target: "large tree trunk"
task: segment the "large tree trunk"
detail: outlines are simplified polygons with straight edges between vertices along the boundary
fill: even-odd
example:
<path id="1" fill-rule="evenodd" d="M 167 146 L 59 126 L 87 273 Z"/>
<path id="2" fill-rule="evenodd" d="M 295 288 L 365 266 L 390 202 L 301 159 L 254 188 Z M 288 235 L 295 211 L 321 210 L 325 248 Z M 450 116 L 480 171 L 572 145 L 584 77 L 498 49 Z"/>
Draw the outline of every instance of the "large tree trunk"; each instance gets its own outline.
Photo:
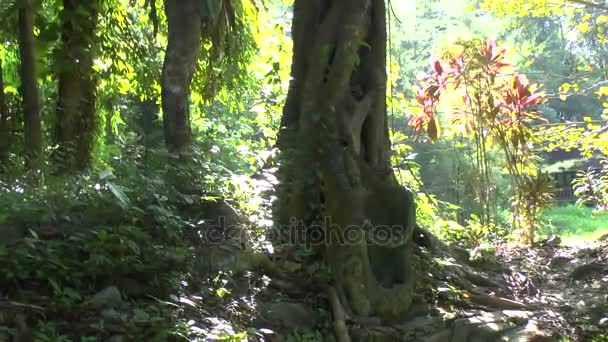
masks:
<path id="1" fill-rule="evenodd" d="M 20 74 L 22 86 L 24 121 L 24 139 L 26 155 L 29 167 L 33 169 L 39 168 L 42 156 L 42 131 L 40 117 L 39 93 L 37 83 L 34 41 L 33 33 L 34 23 L 34 13 L 31 0 L 21 0 L 19 4 L 19 39 L 20 61 Z"/>
<path id="2" fill-rule="evenodd" d="M 171 152 L 179 153 L 192 142 L 192 134 L 190 124 L 189 101 L 190 84 L 195 71 L 197 59 L 201 46 L 202 21 L 201 14 L 201 0 L 165 0 L 165 9 L 168 26 L 168 44 L 166 50 L 162 73 L 162 104 L 165 140 L 168 148 Z"/>
<path id="3" fill-rule="evenodd" d="M 60 172 L 70 172 L 84 170 L 89 164 L 96 133 L 95 89 L 96 85 L 93 72 L 94 38 L 97 22 L 99 4 L 98 0 L 79 1 L 75 0 L 64 0 L 63 4 L 61 40 L 62 46 L 59 61 L 57 118 L 54 134 L 54 141 L 59 146 L 53 157 Z"/>
<path id="4" fill-rule="evenodd" d="M 0 56 L 0 163 L 4 163 L 7 159 L 10 145 L 9 141 L 10 137 L 9 124 L 9 118 L 4 91 L 3 65 L 3 61 Z M 0 167 L 0 173 L 2 170 Z"/>
<path id="5" fill-rule="evenodd" d="M 324 256 L 332 272 L 334 283 L 342 305 L 355 316 L 375 315 L 387 320 L 405 318 L 410 307 L 415 279 L 412 269 L 409 246 L 415 223 L 415 209 L 412 193 L 397 184 L 391 168 L 386 108 L 386 24 L 384 0 L 296 0 L 294 7 L 293 31 L 294 49 L 291 84 L 283 116 L 279 145 L 282 151 L 282 162 L 280 171 L 279 206 L 276 212 L 278 224 L 293 233 L 301 227 L 308 229 L 320 224 L 324 229 Z"/>

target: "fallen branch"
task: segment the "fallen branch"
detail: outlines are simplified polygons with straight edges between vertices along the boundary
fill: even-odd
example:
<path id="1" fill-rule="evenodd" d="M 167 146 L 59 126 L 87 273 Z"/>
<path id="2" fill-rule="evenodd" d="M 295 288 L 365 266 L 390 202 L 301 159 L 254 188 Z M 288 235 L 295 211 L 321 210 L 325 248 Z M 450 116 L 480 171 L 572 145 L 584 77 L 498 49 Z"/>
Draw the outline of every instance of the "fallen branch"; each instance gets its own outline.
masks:
<path id="1" fill-rule="evenodd" d="M 4 301 L 0 300 L 0 309 L 13 310 L 30 310 L 37 311 L 42 313 L 46 310 L 43 307 L 31 304 L 15 302 L 13 301 Z"/>
<path id="2" fill-rule="evenodd" d="M 461 295 L 466 299 L 476 304 L 486 306 L 497 309 L 528 310 L 533 310 L 537 309 L 534 306 L 523 303 L 500 297 L 496 296 L 492 296 L 481 293 L 465 292 Z"/>

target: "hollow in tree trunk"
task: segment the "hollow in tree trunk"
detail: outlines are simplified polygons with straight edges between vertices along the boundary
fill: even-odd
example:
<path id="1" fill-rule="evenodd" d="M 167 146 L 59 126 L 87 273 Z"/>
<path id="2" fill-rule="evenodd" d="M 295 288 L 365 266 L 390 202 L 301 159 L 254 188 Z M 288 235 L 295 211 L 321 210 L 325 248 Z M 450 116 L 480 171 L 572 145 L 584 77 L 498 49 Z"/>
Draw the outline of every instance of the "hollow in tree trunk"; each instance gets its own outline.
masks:
<path id="1" fill-rule="evenodd" d="M 60 172 L 70 172 L 84 170 L 89 164 L 96 133 L 95 89 L 96 85 L 93 72 L 94 42 L 99 6 L 98 0 L 79 1 L 75 0 L 63 0 L 61 39 L 62 44 L 59 59 L 57 117 L 54 130 L 54 142 L 58 147 L 54 154 L 53 158 Z"/>
<path id="2" fill-rule="evenodd" d="M 190 125 L 189 99 L 190 86 L 195 70 L 198 56 L 201 46 L 202 21 L 201 14 L 201 0 L 165 0 L 165 6 L 168 28 L 168 41 L 162 71 L 162 101 L 164 132 L 165 140 L 168 150 L 178 154 L 192 142 L 192 133 Z"/>
<path id="3" fill-rule="evenodd" d="M 24 139 L 27 161 L 30 168 L 34 169 L 39 168 L 42 156 L 42 131 L 40 117 L 39 92 L 37 84 L 34 41 L 33 31 L 34 27 L 34 13 L 31 0 L 21 0 L 19 3 L 19 40 L 20 62 L 20 74 L 22 86 L 24 121 Z"/>
<path id="4" fill-rule="evenodd" d="M 333 285 L 346 312 L 358 317 L 377 316 L 385 320 L 405 319 L 411 305 L 415 280 L 410 255 L 411 236 L 415 225 L 415 207 L 412 193 L 396 182 L 391 166 L 386 104 L 386 10 L 384 0 L 296 0 L 294 6 L 293 32 L 294 48 L 291 84 L 283 115 L 279 143 L 282 154 L 280 172 L 279 204 L 275 213 L 280 228 L 291 233 L 301 227 L 308 229 L 320 224 L 324 236 L 322 255 L 331 270 Z"/>

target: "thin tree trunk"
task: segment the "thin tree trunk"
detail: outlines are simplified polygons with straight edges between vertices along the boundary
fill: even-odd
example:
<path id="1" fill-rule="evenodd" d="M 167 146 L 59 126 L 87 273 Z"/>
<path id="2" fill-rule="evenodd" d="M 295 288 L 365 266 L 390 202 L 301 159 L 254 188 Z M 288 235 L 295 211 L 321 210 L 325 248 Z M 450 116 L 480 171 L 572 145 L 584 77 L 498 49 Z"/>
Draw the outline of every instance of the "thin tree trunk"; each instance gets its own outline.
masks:
<path id="1" fill-rule="evenodd" d="M 4 90 L 3 65 L 3 61 L 0 56 L 0 163 L 4 163 L 7 159 L 10 145 L 9 141 L 10 137 L 9 126 L 9 121 Z"/>
<path id="2" fill-rule="evenodd" d="M 24 120 L 24 136 L 25 150 L 28 164 L 31 169 L 36 169 L 40 167 L 42 156 L 42 131 L 40 117 L 39 92 L 37 82 L 34 41 L 33 31 L 34 25 L 34 13 L 31 0 L 21 0 L 19 4 L 19 34 L 20 66 L 20 74 L 22 85 Z"/>
<path id="3" fill-rule="evenodd" d="M 294 52 L 290 89 L 284 110 L 279 148 L 282 152 L 278 208 L 276 212 L 277 221 L 290 235 L 302 227 L 308 229 L 320 225 L 324 231 L 323 257 L 332 270 L 333 281 L 342 304 L 350 315 L 361 316 L 376 315 L 384 319 L 404 318 L 410 308 L 415 277 L 412 270 L 409 245 L 415 224 L 415 207 L 412 193 L 397 184 L 391 167 L 386 105 L 386 21 L 384 0 L 296 0 L 294 6 L 293 34 Z"/>
<path id="4" fill-rule="evenodd" d="M 110 108 L 105 111 L 105 144 L 107 145 L 111 145 L 115 144 L 116 140 L 116 136 L 115 136 L 112 124 L 112 119 L 113 113 Z"/>
<path id="5" fill-rule="evenodd" d="M 80 1 L 76 0 L 63 0 L 63 6 L 61 39 L 62 47 L 59 61 L 57 117 L 54 133 L 54 141 L 59 146 L 54 156 L 54 160 L 60 172 L 69 172 L 82 171 L 89 165 L 96 134 L 95 90 L 96 86 L 93 73 L 94 39 L 98 16 L 99 0 Z"/>
<path id="6" fill-rule="evenodd" d="M 114 115 L 116 108 L 116 96 L 111 96 L 103 99 L 101 106 L 103 107 L 104 119 L 104 143 L 107 145 L 112 145 L 116 143 L 116 136 L 113 127 L 112 119 Z"/>
<path id="7" fill-rule="evenodd" d="M 192 134 L 190 124 L 189 102 L 188 101 L 191 81 L 195 71 L 197 60 L 201 46 L 202 25 L 201 20 L 201 0 L 165 0 L 165 6 L 168 28 L 168 44 L 166 50 L 162 73 L 162 104 L 165 142 L 170 152 L 181 153 L 192 141 Z"/>

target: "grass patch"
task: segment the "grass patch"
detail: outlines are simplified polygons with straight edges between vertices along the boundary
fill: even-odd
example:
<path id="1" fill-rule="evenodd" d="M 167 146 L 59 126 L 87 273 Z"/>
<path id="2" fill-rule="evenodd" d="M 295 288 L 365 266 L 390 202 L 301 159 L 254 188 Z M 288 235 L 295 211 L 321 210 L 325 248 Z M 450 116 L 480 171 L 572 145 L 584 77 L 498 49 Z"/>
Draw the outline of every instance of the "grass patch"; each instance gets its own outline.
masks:
<path id="1" fill-rule="evenodd" d="M 542 218 L 546 225 L 540 232 L 548 235 L 553 234 L 561 236 L 562 240 L 565 244 L 570 244 L 596 240 L 600 237 L 608 233 L 608 213 L 594 214 L 592 208 L 584 207 L 572 205 L 551 208 L 545 211 Z"/>

